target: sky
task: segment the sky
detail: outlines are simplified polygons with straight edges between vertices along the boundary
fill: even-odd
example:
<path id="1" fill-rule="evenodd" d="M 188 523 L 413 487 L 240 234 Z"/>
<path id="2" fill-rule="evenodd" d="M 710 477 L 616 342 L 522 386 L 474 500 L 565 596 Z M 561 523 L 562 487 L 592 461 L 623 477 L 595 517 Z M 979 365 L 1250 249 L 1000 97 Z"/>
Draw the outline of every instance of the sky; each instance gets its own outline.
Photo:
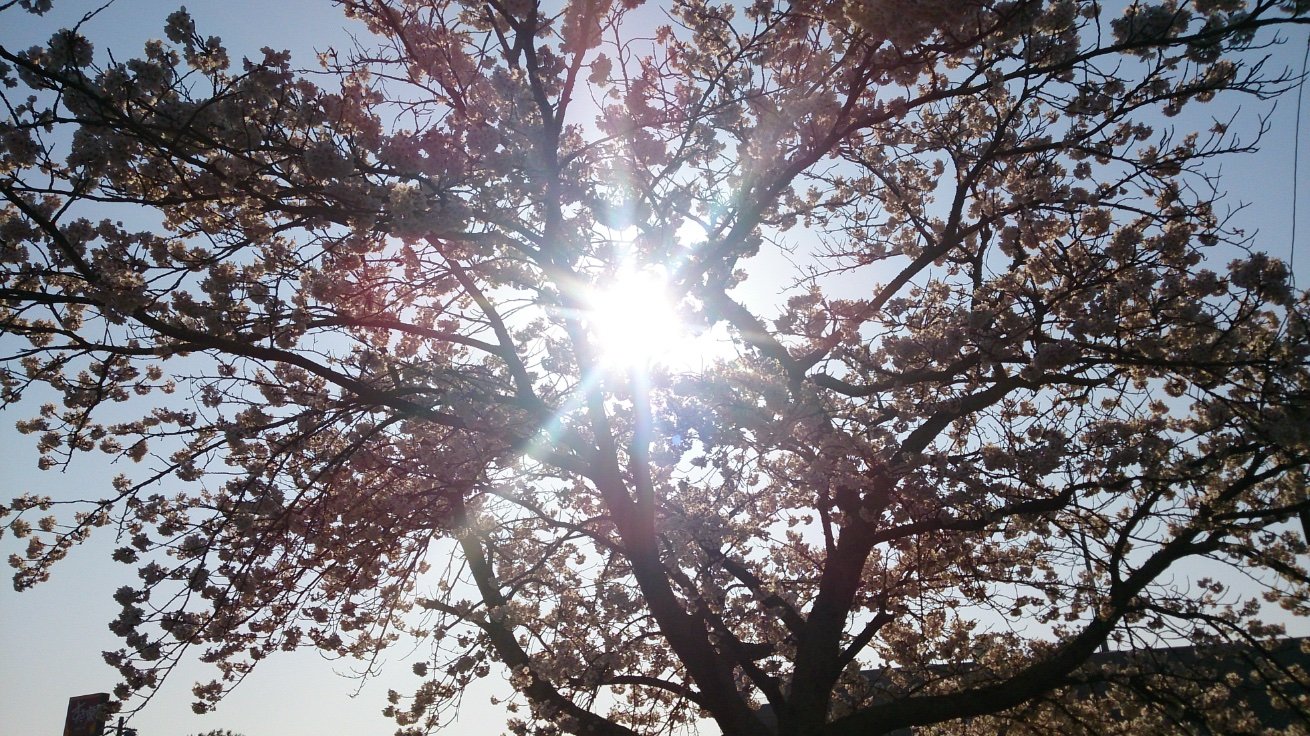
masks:
<path id="1" fill-rule="evenodd" d="M 31 736 L 54 736 L 62 727 L 68 697 L 113 689 L 116 673 L 101 661 L 100 651 L 120 646 L 105 624 L 117 613 L 111 594 L 131 573 L 127 566 L 107 561 L 113 537 L 102 533 L 57 567 L 52 580 L 20 595 L 0 584 L 0 731 Z M 343 733 L 365 736 L 392 734 L 395 725 L 380 716 L 388 686 L 405 691 L 419 684 L 402 649 L 383 665 L 382 676 L 359 689 L 349 661 L 328 661 L 309 651 L 267 659 L 213 714 L 198 717 L 190 712 L 190 683 L 213 676 L 208 668 L 191 663 L 179 669 L 131 724 L 141 736 L 184 736 L 222 727 L 249 736 L 302 736 Z M 1222 173 L 1233 204 L 1246 203 L 1234 221 L 1257 235 L 1256 246 L 1286 260 L 1292 257 L 1293 144 L 1296 136 L 1296 96 L 1290 93 L 1273 108 L 1245 99 L 1242 117 L 1249 127 L 1259 114 L 1268 113 L 1270 129 L 1258 155 L 1225 160 Z M 234 58 L 256 54 L 261 46 L 291 49 L 300 66 L 313 66 L 313 50 L 347 42 L 347 20 L 321 0 L 192 0 L 188 5 L 202 35 L 221 35 Z M 7 498 L 29 491 L 61 498 L 96 496 L 94 489 L 118 470 L 88 456 L 67 472 L 39 472 L 35 467 L 34 438 L 17 434 L 12 425 L 31 411 L 30 404 L 0 415 L 0 497 Z M 118 0 L 85 28 L 98 49 L 112 48 L 119 59 L 138 53 L 145 38 L 161 36 L 165 16 L 178 6 L 165 0 Z M 77 0 L 56 0 L 53 14 L 40 18 L 9 10 L 0 24 L 0 42 L 14 49 L 29 46 L 102 4 Z M 503 711 L 488 702 L 493 689 L 468 694 L 459 720 L 446 733 L 461 736 L 498 731 L 504 722 Z M 1295 267 L 1302 289 L 1310 284 L 1310 151 L 1301 150 L 1299 239 Z M 1274 66 L 1299 70 L 1306 42 L 1304 30 L 1275 52 Z M 1226 117 L 1219 107 L 1195 108 L 1187 114 Z M 1310 129 L 1310 98 L 1302 103 L 1303 129 Z M 1209 127 L 1195 120 L 1179 119 L 1180 126 Z M 6 538 L 0 545 L 6 557 L 14 542 Z"/>

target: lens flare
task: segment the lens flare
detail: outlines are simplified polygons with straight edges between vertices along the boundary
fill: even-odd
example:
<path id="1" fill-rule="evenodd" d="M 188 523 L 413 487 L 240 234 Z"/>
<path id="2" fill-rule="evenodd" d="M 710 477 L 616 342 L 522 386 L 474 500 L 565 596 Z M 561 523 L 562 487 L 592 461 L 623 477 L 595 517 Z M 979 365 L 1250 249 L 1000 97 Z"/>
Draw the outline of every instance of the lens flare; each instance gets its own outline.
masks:
<path id="1" fill-rule="evenodd" d="M 666 277 L 657 271 L 621 270 L 609 283 L 601 284 L 588 298 L 588 323 L 592 336 L 601 352 L 601 359 L 606 367 L 612 369 L 657 365 L 668 367 L 685 367 L 696 359 L 701 351 L 700 339 L 694 335 L 680 317 L 677 303 L 670 293 Z"/>

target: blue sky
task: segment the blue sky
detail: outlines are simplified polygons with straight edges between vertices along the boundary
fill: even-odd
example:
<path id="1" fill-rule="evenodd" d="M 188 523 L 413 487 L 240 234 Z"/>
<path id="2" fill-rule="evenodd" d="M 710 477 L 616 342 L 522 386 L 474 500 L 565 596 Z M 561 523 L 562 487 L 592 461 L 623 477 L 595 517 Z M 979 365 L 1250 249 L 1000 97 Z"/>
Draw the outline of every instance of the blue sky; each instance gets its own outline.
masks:
<path id="1" fill-rule="evenodd" d="M 9 733 L 53 736 L 61 728 L 68 697 L 113 688 L 117 674 L 100 660 L 100 651 L 119 646 L 106 625 L 116 611 L 110 595 L 130 573 L 128 567 L 107 561 L 111 539 L 105 533 L 56 568 L 53 580 L 21 595 L 0 585 L 0 729 Z M 337 675 L 351 672 L 352 662 L 329 662 L 310 652 L 279 656 L 266 661 L 215 713 L 201 718 L 190 713 L 190 682 L 213 677 L 207 667 L 191 664 L 178 670 L 148 708 L 131 722 L 142 736 L 180 736 L 223 727 L 250 736 L 299 736 L 346 733 L 362 736 L 391 733 L 395 726 L 379 715 L 388 686 L 404 691 L 417 684 L 401 648 L 385 667 L 382 677 L 353 698 L 358 682 Z M 345 19 L 324 1 L 194 0 L 188 5 L 202 35 L 220 35 L 235 57 L 257 54 L 258 47 L 290 48 L 301 66 L 313 66 L 313 49 L 347 42 Z M 1255 245 L 1285 260 L 1290 254 L 1296 97 L 1285 95 L 1270 115 L 1270 129 L 1257 156 L 1225 160 L 1222 173 L 1233 204 L 1248 203 L 1235 220 L 1249 231 L 1260 231 Z M 28 491 L 66 498 L 97 495 L 93 487 L 106 482 L 115 470 L 88 457 L 65 473 L 36 471 L 33 438 L 17 435 L 12 424 L 30 413 L 28 405 L 0 416 L 0 495 L 6 498 Z M 178 5 L 157 0 L 120 0 L 89 24 L 86 32 L 100 50 L 111 47 L 119 59 L 138 53 L 144 39 L 162 36 L 164 17 Z M 10 10 L 0 25 L 0 42 L 15 48 L 40 41 L 101 3 L 55 0 L 55 13 L 39 19 Z M 481 734 L 501 728 L 503 714 L 488 703 L 488 692 L 476 692 L 466 697 L 462 719 L 448 734 Z M 1310 287 L 1310 210 L 1310 151 L 1302 150 L 1298 284 Z M 1306 41 L 1304 30 L 1275 52 L 1275 65 L 1299 69 Z M 1194 107 L 1179 127 L 1209 127 L 1198 115 L 1227 117 L 1222 107 Z M 1240 120 L 1248 129 L 1269 106 L 1248 98 Z M 1310 100 L 1305 100 L 1303 128 L 1310 129 Z"/>

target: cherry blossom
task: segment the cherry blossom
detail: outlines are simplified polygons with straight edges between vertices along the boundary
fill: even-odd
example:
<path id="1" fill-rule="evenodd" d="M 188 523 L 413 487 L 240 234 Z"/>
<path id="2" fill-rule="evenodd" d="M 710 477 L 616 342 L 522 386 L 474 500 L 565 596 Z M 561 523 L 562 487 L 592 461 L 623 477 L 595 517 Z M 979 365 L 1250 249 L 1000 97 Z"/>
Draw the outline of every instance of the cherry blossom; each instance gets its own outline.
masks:
<path id="1" fill-rule="evenodd" d="M 180 9 L 139 53 L 102 47 L 91 21 L 26 48 L 0 47 L 0 323 L 4 330 L 0 399 L 50 470 L 102 453 L 122 471 L 79 503 L 25 494 L 0 507 L 18 589 L 45 581 L 88 535 L 116 536 L 112 557 L 130 569 L 116 593 L 118 701 L 133 708 L 188 657 L 214 666 L 214 680 L 195 684 L 196 710 L 208 711 L 270 655 L 309 647 L 377 669 L 387 648 L 416 652 L 413 693 L 390 692 L 385 713 L 408 735 L 445 726 L 473 681 L 500 676 L 516 691 L 504 705 L 513 734 L 686 732 L 708 719 L 724 734 L 984 733 L 1021 725 L 1035 733 L 1074 733 L 1111 707 L 1151 732 L 1240 732 L 1255 727 L 1227 704 L 1234 684 L 1097 664 L 1095 651 L 1238 641 L 1258 652 L 1308 609 L 1310 296 L 1294 288 L 1289 267 L 1227 221 L 1218 162 L 1255 146 L 1242 120 L 1178 114 L 1233 95 L 1275 96 L 1294 80 L 1260 61 L 1269 40 L 1306 22 L 1307 4 L 1284 0 L 1140 1 L 1120 10 L 1084 0 L 740 2 L 347 0 L 339 4 L 371 34 L 350 50 L 324 50 L 311 73 L 281 50 L 231 51 Z M 666 360 L 708 334 L 730 341 L 692 361 Z M 1263 683 L 1281 693 L 1302 675 L 1260 662 Z M 50 3 L 18 1 L 0 12 L 45 12 Z"/>

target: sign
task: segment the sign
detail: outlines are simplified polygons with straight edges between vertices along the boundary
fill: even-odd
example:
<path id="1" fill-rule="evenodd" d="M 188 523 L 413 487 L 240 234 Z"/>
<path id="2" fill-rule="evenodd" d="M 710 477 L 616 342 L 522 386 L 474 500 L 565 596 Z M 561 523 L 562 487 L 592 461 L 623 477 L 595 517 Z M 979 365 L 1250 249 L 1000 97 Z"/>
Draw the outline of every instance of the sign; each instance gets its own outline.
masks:
<path id="1" fill-rule="evenodd" d="M 108 693 L 97 693 L 70 698 L 63 735 L 68 736 L 101 736 L 104 730 L 107 716 L 106 707 L 111 699 Z"/>

